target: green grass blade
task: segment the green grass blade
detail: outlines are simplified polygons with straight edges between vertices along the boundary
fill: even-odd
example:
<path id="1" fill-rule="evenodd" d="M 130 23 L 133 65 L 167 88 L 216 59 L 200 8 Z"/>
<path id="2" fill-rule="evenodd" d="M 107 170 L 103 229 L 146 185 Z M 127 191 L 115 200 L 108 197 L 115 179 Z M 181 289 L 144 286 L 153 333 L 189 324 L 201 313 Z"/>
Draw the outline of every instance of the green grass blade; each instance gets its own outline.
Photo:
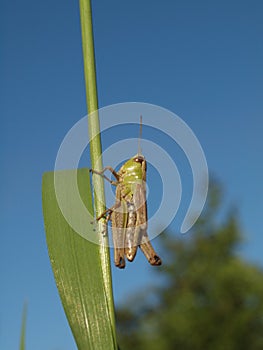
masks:
<path id="1" fill-rule="evenodd" d="M 75 205 L 70 196 L 72 180 L 76 173 L 76 170 L 65 170 L 61 171 L 44 173 L 42 187 L 43 209 L 47 243 L 50 259 L 56 282 L 64 309 L 79 350 L 95 349 L 98 350 L 108 350 L 117 348 L 116 342 L 115 329 L 112 325 L 112 296 L 107 293 L 107 289 L 104 282 L 104 273 L 101 261 L 100 252 L 100 246 L 92 243 L 79 235 L 73 229 L 68 223 L 59 208 L 54 187 L 54 175 L 59 176 L 59 183 L 60 189 L 64 194 L 64 199 L 71 210 Z M 89 169 L 78 169 L 78 184 L 80 196 L 88 209 L 92 214 L 92 199 L 90 187 Z M 88 217 L 83 216 L 78 218 L 82 225 L 90 226 L 90 230 L 93 230 Z"/>
<path id="2" fill-rule="evenodd" d="M 82 40 L 83 58 L 86 89 L 86 95 L 88 111 L 88 126 L 90 145 L 90 156 L 92 167 L 99 171 L 103 169 L 101 154 L 100 125 L 99 121 L 97 92 L 96 73 L 93 32 L 91 0 L 79 0 L 80 12 Z M 98 224 L 97 234 L 100 240 L 100 255 L 104 281 L 104 286 L 109 302 L 111 322 L 113 331 L 116 338 L 115 321 L 112 288 L 110 261 L 108 243 L 108 236 L 102 233 L 105 232 L 105 221 L 100 220 Z M 105 209 L 104 182 L 100 176 L 95 176 L 93 183 L 94 191 L 94 206 L 97 218 Z"/>
<path id="3" fill-rule="evenodd" d="M 26 330 L 26 326 L 27 310 L 27 305 L 25 304 L 23 309 L 22 320 L 21 331 L 20 338 L 20 342 L 19 349 L 21 350 L 25 350 L 25 342 Z"/>

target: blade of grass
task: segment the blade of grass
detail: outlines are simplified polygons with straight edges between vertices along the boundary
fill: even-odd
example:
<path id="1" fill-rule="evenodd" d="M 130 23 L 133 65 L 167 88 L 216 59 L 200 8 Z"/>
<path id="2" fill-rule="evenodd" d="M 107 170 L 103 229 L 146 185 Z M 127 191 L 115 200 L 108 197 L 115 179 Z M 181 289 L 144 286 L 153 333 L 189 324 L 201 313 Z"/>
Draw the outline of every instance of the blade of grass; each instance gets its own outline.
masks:
<path id="1" fill-rule="evenodd" d="M 84 204 L 92 214 L 92 197 L 90 187 L 89 169 L 79 169 L 77 170 L 65 170 L 45 173 L 43 177 L 43 207 L 44 219 L 48 249 L 54 275 L 62 303 L 79 350 L 96 349 L 96 350 L 117 349 L 115 330 L 111 322 L 111 310 L 109 306 L 109 302 L 104 282 L 104 274 L 100 256 L 100 246 L 92 243 L 75 232 L 63 215 L 59 207 L 56 196 L 56 189 L 54 185 L 54 175 L 60 187 L 60 193 L 63 193 L 63 199 L 73 211 L 77 204 L 72 199 L 72 188 L 75 177 L 77 176 L 79 193 Z M 79 214 L 77 220 L 83 228 L 88 226 L 92 231 L 92 226 L 87 215 Z"/>
<path id="2" fill-rule="evenodd" d="M 96 166 L 96 170 L 101 171 L 103 167 L 101 156 L 101 149 L 100 130 L 98 110 L 98 104 L 96 80 L 96 73 L 94 47 L 93 37 L 92 16 L 91 4 L 90 0 L 80 0 L 80 14 L 81 20 L 82 42 L 86 92 L 87 105 L 89 114 L 88 119 L 90 146 L 90 153 L 92 168 Z M 109 251 L 107 234 L 105 234 L 105 222 L 100 219 L 97 233 L 100 238 L 100 255 L 104 279 L 105 292 L 107 296 L 110 313 L 112 327 L 115 332 L 115 320 L 113 299 Z M 96 217 L 105 210 L 104 184 L 101 176 L 93 176 L 94 196 L 94 202 Z"/>
<path id="3" fill-rule="evenodd" d="M 81 19 L 82 41 L 84 69 L 86 88 L 86 95 L 88 111 L 88 128 L 90 143 L 90 154 L 92 167 L 96 167 L 98 171 L 102 170 L 101 150 L 100 129 L 98 110 L 98 105 L 96 81 L 96 74 L 95 59 L 93 39 L 92 21 L 92 17 L 90 0 L 80 0 L 80 15 Z M 103 181 L 101 177 L 96 177 L 96 181 L 94 183 L 94 192 L 95 196 L 94 201 L 96 214 L 103 212 L 105 210 L 104 185 Z"/>
<path id="4" fill-rule="evenodd" d="M 21 331 L 20 338 L 20 342 L 19 349 L 21 350 L 25 350 L 25 342 L 26 330 L 26 326 L 27 310 L 27 304 L 25 304 L 23 309 L 22 320 Z"/>
<path id="5" fill-rule="evenodd" d="M 99 222 L 98 231 L 93 233 L 93 226 L 89 223 L 89 218 L 82 213 L 77 218 L 83 227 L 88 227 L 89 234 L 96 234 L 100 241 L 100 245 L 94 244 L 77 234 L 69 224 L 63 215 L 59 207 L 56 196 L 56 189 L 54 185 L 54 177 L 64 197 L 63 201 L 68 206 L 67 211 L 76 214 L 76 204 L 70 195 L 75 188 L 73 184 L 76 176 L 76 170 L 64 170 L 53 172 L 45 173 L 43 177 L 42 194 L 44 219 L 48 249 L 54 275 L 62 303 L 79 350 L 96 349 L 117 349 L 115 321 L 108 242 L 108 238 L 105 232 L 105 226 L 103 222 Z M 90 147 L 92 166 L 96 165 L 97 170 L 102 169 L 102 163 L 100 159 L 101 151 L 96 84 L 95 61 L 94 52 L 90 0 L 80 0 L 80 7 L 82 34 L 84 65 L 89 116 L 88 120 L 89 128 Z M 80 169 L 78 173 L 79 194 L 91 214 L 92 212 L 92 197 L 89 184 L 89 170 Z M 102 179 L 98 176 L 93 188 L 96 195 L 94 199 L 96 212 L 101 213 L 104 209 L 104 188 Z"/>

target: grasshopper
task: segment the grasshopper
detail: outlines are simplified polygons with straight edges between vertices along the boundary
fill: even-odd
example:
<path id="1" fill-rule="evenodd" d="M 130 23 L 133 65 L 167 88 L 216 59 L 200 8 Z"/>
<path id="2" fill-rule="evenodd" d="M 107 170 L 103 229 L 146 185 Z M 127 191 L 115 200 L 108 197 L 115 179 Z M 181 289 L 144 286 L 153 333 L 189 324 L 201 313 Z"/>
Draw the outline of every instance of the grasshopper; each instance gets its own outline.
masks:
<path id="1" fill-rule="evenodd" d="M 123 164 L 118 172 L 114 170 L 111 166 L 106 166 L 101 172 L 91 169 L 90 172 L 100 175 L 112 184 L 116 186 L 116 200 L 114 205 L 97 217 L 97 221 L 105 217 L 107 223 L 110 219 L 112 223 L 112 230 L 114 249 L 114 262 L 116 267 L 121 268 L 125 268 L 125 256 L 128 261 L 133 261 L 136 256 L 138 245 L 151 265 L 158 266 L 162 263 L 160 258 L 156 253 L 149 240 L 147 229 L 147 213 L 146 190 L 146 177 L 147 163 L 145 158 L 140 151 L 139 146 L 138 153 Z M 113 181 L 103 174 L 106 170 L 110 171 L 117 180 Z M 142 119 L 140 120 L 140 135 L 139 142 L 141 137 Z"/>

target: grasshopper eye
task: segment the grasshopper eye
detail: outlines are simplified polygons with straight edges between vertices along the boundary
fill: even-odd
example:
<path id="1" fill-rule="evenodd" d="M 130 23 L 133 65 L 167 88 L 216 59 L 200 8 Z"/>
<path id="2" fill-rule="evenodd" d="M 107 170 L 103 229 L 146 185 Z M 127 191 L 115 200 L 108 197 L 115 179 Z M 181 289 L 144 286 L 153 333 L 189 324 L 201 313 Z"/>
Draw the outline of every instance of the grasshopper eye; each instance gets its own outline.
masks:
<path id="1" fill-rule="evenodd" d="M 145 159 L 143 158 L 145 157 L 139 156 L 138 156 L 133 159 L 134 161 L 139 163 L 142 164 Z"/>

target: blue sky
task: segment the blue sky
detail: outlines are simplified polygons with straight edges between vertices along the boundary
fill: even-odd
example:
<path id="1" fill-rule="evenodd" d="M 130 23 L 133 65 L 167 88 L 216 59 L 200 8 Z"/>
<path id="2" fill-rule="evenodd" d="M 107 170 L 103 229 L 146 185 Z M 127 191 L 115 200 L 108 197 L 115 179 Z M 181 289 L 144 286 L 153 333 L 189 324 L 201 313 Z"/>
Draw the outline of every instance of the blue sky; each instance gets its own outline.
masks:
<path id="1" fill-rule="evenodd" d="M 193 130 L 203 147 L 210 171 L 221 181 L 225 189 L 225 203 L 237 205 L 246 240 L 241 252 L 246 258 L 263 266 L 262 250 L 263 244 L 261 219 L 263 191 L 262 186 L 263 170 L 262 166 L 263 60 L 263 26 L 262 17 L 263 5 L 261 1 L 161 1 L 134 1 L 130 2 L 101 0 L 93 3 L 94 30 L 100 107 L 122 102 L 135 101 L 151 103 L 169 109 L 182 118 Z M 1 45 L 0 70 L 1 150 L 2 177 L 1 185 L 1 248 L 0 349 L 16 349 L 18 345 L 23 301 L 28 300 L 27 349 L 76 349 L 55 286 L 46 248 L 41 205 L 41 178 L 44 171 L 53 170 L 57 150 L 66 133 L 86 112 L 78 2 L 50 1 L 39 2 L 28 0 L 22 2 L 2 0 L 0 4 L 0 31 Z M 124 303 L 128 295 L 142 289 L 144 285 L 159 283 L 142 257 L 138 256 L 135 262 L 124 271 L 113 270 L 114 293 L 116 304 Z M 158 239 L 154 244 L 158 247 Z"/>

